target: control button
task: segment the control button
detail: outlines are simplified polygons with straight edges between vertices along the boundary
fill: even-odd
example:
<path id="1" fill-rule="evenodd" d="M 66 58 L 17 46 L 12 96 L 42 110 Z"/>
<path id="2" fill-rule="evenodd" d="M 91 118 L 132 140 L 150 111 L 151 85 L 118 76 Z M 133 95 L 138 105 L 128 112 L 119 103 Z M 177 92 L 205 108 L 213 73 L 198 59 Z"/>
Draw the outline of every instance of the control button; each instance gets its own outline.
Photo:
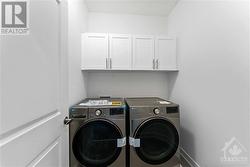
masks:
<path id="1" fill-rule="evenodd" d="M 96 116 L 100 116 L 102 113 L 102 111 L 100 110 L 96 110 L 95 113 Z"/>
<path id="2" fill-rule="evenodd" d="M 159 108 L 155 108 L 154 111 L 154 112 L 156 115 L 160 114 L 160 109 Z"/>

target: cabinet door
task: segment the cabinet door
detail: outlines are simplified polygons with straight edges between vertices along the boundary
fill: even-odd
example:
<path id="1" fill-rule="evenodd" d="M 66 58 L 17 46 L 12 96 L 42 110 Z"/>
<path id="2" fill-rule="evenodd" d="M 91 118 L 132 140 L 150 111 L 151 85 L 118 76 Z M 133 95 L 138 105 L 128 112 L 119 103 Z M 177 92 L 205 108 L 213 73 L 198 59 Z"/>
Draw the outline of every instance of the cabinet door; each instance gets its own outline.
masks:
<path id="1" fill-rule="evenodd" d="M 154 37 L 152 36 L 134 36 L 133 41 L 133 69 L 138 70 L 151 70 L 153 69 L 154 49 Z"/>
<path id="2" fill-rule="evenodd" d="M 110 68 L 112 69 L 123 70 L 127 70 L 131 69 L 132 63 L 132 40 L 130 35 L 112 34 L 110 34 L 109 37 L 110 44 L 109 48 L 110 54 Z"/>
<path id="3" fill-rule="evenodd" d="M 82 35 L 82 68 L 85 69 L 106 69 L 108 66 L 107 62 L 108 56 L 108 34 L 94 33 L 87 33 Z"/>
<path id="4" fill-rule="evenodd" d="M 176 38 L 166 37 L 156 37 L 155 44 L 155 48 L 156 56 L 155 54 L 156 62 L 156 69 L 163 70 L 175 70 L 177 69 L 177 65 L 176 48 Z"/>

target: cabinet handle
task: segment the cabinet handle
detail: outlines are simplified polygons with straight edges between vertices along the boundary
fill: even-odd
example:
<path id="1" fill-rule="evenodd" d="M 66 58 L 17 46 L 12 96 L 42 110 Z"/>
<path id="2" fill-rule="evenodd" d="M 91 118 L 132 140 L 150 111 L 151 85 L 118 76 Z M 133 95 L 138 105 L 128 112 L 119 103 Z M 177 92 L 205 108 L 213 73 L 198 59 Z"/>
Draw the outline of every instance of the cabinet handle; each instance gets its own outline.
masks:
<path id="1" fill-rule="evenodd" d="M 112 58 L 110 58 L 110 69 L 112 69 Z"/>
<path id="2" fill-rule="evenodd" d="M 153 69 L 155 69 L 155 59 L 153 59 Z"/>
<path id="3" fill-rule="evenodd" d="M 108 58 L 106 58 L 106 69 L 108 69 Z"/>
<path id="4" fill-rule="evenodd" d="M 159 60 L 158 58 L 156 62 L 157 65 L 157 69 L 159 69 Z"/>

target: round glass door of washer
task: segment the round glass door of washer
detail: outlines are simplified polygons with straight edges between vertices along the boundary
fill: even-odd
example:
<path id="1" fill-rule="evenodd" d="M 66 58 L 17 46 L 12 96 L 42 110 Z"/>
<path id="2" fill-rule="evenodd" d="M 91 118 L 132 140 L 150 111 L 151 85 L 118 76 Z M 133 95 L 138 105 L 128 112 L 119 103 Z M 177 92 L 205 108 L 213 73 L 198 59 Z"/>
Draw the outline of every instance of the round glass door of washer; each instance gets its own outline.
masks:
<path id="1" fill-rule="evenodd" d="M 77 131 L 74 136 L 72 147 L 75 158 L 83 165 L 89 167 L 103 167 L 107 166 L 111 164 L 117 159 L 120 154 L 121 150 L 121 148 L 117 147 L 117 139 L 118 139 L 122 138 L 122 134 L 118 127 L 115 124 L 108 120 L 102 119 L 104 120 L 98 119 L 100 120 L 96 120 L 90 121 L 82 125 Z"/>

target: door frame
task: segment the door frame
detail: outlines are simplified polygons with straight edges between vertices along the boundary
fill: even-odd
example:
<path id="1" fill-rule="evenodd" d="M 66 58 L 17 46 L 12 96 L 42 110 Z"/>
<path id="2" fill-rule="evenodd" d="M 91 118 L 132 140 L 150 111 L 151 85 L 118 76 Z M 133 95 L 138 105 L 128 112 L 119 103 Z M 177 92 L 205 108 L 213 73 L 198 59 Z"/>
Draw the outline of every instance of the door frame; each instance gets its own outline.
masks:
<path id="1" fill-rule="evenodd" d="M 59 71 L 60 74 L 59 79 L 59 96 L 60 102 L 59 100 L 60 111 L 62 112 L 61 115 L 62 126 L 65 126 L 62 129 L 61 154 L 61 160 L 62 164 L 60 164 L 64 167 L 68 167 L 69 165 L 69 127 L 63 124 L 64 117 L 68 116 L 69 100 L 69 93 L 68 84 L 69 86 L 68 79 L 69 79 L 68 72 L 68 0 L 56 0 L 59 4 L 60 5 L 59 14 L 60 18 L 59 22 L 60 28 L 58 31 L 59 35 L 59 56 L 60 54 Z"/>

